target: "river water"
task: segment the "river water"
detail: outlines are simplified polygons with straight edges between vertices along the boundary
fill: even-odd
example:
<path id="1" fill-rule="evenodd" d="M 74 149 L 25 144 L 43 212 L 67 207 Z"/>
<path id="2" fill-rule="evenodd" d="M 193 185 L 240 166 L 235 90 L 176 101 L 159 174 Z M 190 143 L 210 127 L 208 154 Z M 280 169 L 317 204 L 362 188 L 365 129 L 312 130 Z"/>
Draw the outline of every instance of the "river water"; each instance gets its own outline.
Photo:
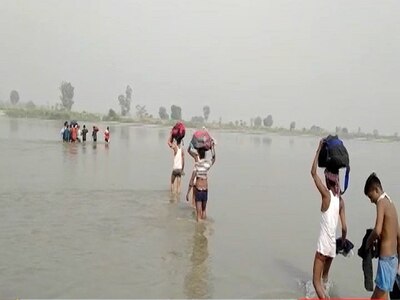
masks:
<path id="1" fill-rule="evenodd" d="M 62 144 L 59 133 L 63 122 L 17 119 L 0 117 L 0 204 L 0 295 L 0 299 L 31 298 L 296 298 L 305 296 L 304 283 L 310 280 L 320 221 L 320 197 L 310 176 L 310 168 L 318 143 L 318 138 L 219 132 L 212 132 L 217 141 L 217 160 L 210 172 L 209 184 L 208 219 L 204 224 L 196 224 L 193 211 L 184 198 L 193 163 L 186 155 L 186 175 L 183 179 L 183 192 L 179 200 L 169 195 L 169 181 L 173 156 L 166 142 L 168 130 L 164 128 L 118 124 L 97 124 L 102 132 L 97 145 L 90 140 L 85 144 Z M 351 156 L 351 171 L 350 186 L 345 195 L 349 237 L 358 249 L 366 228 L 375 225 L 375 208 L 363 194 L 364 181 L 373 170 L 381 177 L 385 190 L 396 200 L 400 198 L 398 158 L 399 144 L 350 140 L 345 142 Z M 330 296 L 353 297 L 371 296 L 364 289 L 360 258 L 356 255 L 349 258 L 339 256 L 334 260 L 331 271 L 332 287 Z M 102 134 L 107 125 L 111 130 L 111 144 L 104 145 Z M 187 130 L 186 144 L 194 130 Z"/>

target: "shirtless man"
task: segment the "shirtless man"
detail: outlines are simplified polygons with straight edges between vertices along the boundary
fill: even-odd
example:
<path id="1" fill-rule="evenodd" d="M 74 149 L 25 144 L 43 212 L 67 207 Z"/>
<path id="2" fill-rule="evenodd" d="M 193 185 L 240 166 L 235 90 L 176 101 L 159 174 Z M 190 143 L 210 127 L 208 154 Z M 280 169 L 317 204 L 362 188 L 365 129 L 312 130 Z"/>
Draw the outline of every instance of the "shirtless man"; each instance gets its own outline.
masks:
<path id="1" fill-rule="evenodd" d="M 392 291 L 398 269 L 398 256 L 400 253 L 400 235 L 397 212 L 393 202 L 383 190 L 380 180 L 375 173 L 372 173 L 365 182 L 364 193 L 377 208 L 377 213 L 375 227 L 367 241 L 367 249 L 371 247 L 376 240 L 380 239 L 380 255 L 377 269 L 375 282 L 376 286 L 371 298 L 372 299 L 388 299 L 388 293 Z"/>
<path id="2" fill-rule="evenodd" d="M 195 167 L 190 180 L 188 189 L 186 197 L 186 200 L 189 201 L 189 197 L 191 190 L 193 190 L 196 209 L 197 222 L 201 221 L 206 219 L 206 209 L 208 198 L 208 172 L 215 162 L 216 158 L 215 149 L 213 144 L 211 150 L 212 157 L 211 161 L 206 159 L 206 150 L 203 148 L 198 150 L 198 159 L 195 164 Z"/>

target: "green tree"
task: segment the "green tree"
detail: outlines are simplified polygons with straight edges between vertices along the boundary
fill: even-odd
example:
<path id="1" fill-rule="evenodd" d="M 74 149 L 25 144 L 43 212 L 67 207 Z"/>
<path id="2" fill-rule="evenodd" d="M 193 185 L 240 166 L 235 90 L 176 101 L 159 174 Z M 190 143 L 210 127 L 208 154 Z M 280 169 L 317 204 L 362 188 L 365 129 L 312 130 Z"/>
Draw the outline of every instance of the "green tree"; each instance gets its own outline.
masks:
<path id="1" fill-rule="evenodd" d="M 262 121 L 261 116 L 260 118 L 259 116 L 255 118 L 254 121 L 254 126 L 257 127 L 261 127 L 262 123 Z"/>
<path id="2" fill-rule="evenodd" d="M 26 105 L 27 109 L 31 109 L 31 110 L 36 108 L 36 106 L 33 101 L 29 101 Z"/>
<path id="3" fill-rule="evenodd" d="M 204 120 L 207 122 L 210 114 L 210 107 L 208 106 L 204 106 L 203 109 Z"/>
<path id="4" fill-rule="evenodd" d="M 124 116 L 128 115 L 128 114 L 130 111 L 131 104 L 132 98 L 133 89 L 128 85 L 125 92 L 125 95 L 122 94 L 118 96 L 118 101 L 121 107 L 121 115 Z"/>
<path id="5" fill-rule="evenodd" d="M 133 91 L 131 87 L 128 85 L 127 84 L 126 93 L 125 91 L 126 97 L 125 95 L 126 103 L 126 109 L 128 113 L 130 112 L 130 108 L 132 99 L 132 95 Z"/>
<path id="6" fill-rule="evenodd" d="M 62 105 L 66 110 L 71 111 L 72 107 L 72 106 L 74 103 L 73 99 L 74 95 L 74 87 L 70 84 L 72 83 L 68 82 L 63 81 L 60 86 L 61 95 L 60 97 L 62 104 Z"/>
<path id="7" fill-rule="evenodd" d="M 268 115 L 265 119 L 264 117 L 263 123 L 265 127 L 272 127 L 273 123 L 273 120 L 272 115 Z"/>
<path id="8" fill-rule="evenodd" d="M 174 120 L 182 120 L 182 112 L 181 107 L 174 105 L 172 105 L 171 108 L 171 119 Z"/>
<path id="9" fill-rule="evenodd" d="M 290 124 L 290 131 L 293 131 L 294 130 L 296 126 L 296 122 L 294 121 L 293 120 Z"/>
<path id="10" fill-rule="evenodd" d="M 14 105 L 15 105 L 19 102 L 20 96 L 19 98 L 19 94 L 16 90 L 12 90 L 10 94 L 10 102 Z"/>
<path id="11" fill-rule="evenodd" d="M 148 115 L 146 108 L 146 106 L 136 105 L 136 113 L 137 117 L 139 117 L 141 119 L 147 117 Z"/>
<path id="12" fill-rule="evenodd" d="M 204 124 L 204 120 L 205 121 L 203 117 L 201 116 L 194 116 L 193 118 L 192 116 L 191 122 L 198 124 Z"/>
<path id="13" fill-rule="evenodd" d="M 159 115 L 160 119 L 164 120 L 168 120 L 169 118 L 169 116 L 165 107 L 161 106 L 159 109 Z"/>

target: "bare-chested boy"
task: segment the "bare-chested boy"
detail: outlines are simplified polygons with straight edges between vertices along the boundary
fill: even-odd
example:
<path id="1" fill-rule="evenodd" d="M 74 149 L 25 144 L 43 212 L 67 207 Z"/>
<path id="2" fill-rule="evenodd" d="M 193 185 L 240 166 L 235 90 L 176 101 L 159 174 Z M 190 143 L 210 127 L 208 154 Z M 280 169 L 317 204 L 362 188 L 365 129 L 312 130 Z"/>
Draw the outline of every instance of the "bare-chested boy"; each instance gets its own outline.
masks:
<path id="1" fill-rule="evenodd" d="M 392 291 L 398 269 L 398 256 L 400 252 L 400 235 L 397 212 L 395 207 L 392 201 L 389 197 L 383 190 L 380 180 L 375 173 L 372 173 L 365 182 L 364 193 L 377 208 L 377 214 L 375 227 L 367 241 L 367 248 L 371 247 L 375 240 L 380 239 L 380 253 L 375 282 L 376 286 L 371 298 L 372 299 L 388 299 L 388 293 Z"/>

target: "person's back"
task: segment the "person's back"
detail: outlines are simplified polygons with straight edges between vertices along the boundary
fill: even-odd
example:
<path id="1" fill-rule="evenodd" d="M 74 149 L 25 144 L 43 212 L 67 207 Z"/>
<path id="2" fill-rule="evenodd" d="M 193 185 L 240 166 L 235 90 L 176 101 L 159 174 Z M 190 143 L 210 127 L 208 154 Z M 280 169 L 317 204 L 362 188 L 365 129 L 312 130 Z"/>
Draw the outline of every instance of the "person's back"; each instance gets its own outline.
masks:
<path id="1" fill-rule="evenodd" d="M 173 166 L 173 170 L 181 170 L 182 168 L 182 149 L 180 145 L 177 145 L 176 147 L 176 151 L 174 155 Z"/>
<path id="2" fill-rule="evenodd" d="M 330 196 L 330 203 L 328 209 L 325 211 L 321 212 L 320 233 L 320 237 L 318 241 L 317 250 L 320 253 L 326 256 L 335 257 L 336 252 L 336 248 L 330 247 L 331 244 L 336 245 L 336 234 L 338 223 L 339 217 L 340 203 L 340 199 L 338 195 L 334 195 L 331 190 L 329 190 Z"/>
<path id="3" fill-rule="evenodd" d="M 82 129 L 81 131 L 80 126 L 78 126 L 77 131 L 77 138 L 78 142 L 81 142 Z"/>
<path id="4" fill-rule="evenodd" d="M 338 173 L 325 169 L 325 173 L 324 171 L 326 187 L 322 182 L 317 173 L 318 158 L 323 144 L 323 140 L 321 140 L 313 161 L 311 172 L 314 182 L 321 196 L 321 214 L 320 233 L 317 244 L 317 248 L 314 259 L 313 270 L 313 284 L 319 299 L 324 299 L 327 297 L 326 292 L 322 284 L 327 282 L 331 265 L 333 260 L 336 255 L 336 231 L 338 224 L 338 220 L 340 219 L 342 230 L 342 242 L 346 241 L 347 229 L 345 214 L 345 208 L 344 201 L 340 193 L 340 188 L 339 173 Z"/>
<path id="5" fill-rule="evenodd" d="M 92 136 L 94 142 L 98 141 L 97 140 L 97 129 L 94 125 L 93 127 Z"/>
<path id="6" fill-rule="evenodd" d="M 71 129 L 71 138 L 72 142 L 75 142 L 77 138 L 77 130 L 76 126 L 73 126 Z"/>
<path id="7" fill-rule="evenodd" d="M 174 152 L 173 165 L 171 176 L 171 193 L 175 193 L 179 194 L 181 190 L 181 178 L 183 174 L 185 164 L 184 157 L 184 153 L 182 150 L 182 143 L 181 145 L 182 140 L 180 139 L 177 140 L 172 138 L 172 130 L 171 132 L 167 142 L 169 146 L 173 151 Z"/>
<path id="8" fill-rule="evenodd" d="M 82 137 L 82 141 L 85 142 L 86 140 L 86 136 L 88 132 L 88 131 L 85 125 L 83 125 L 82 134 L 81 132 Z"/>
<path id="9" fill-rule="evenodd" d="M 110 133 L 109 128 L 108 126 L 104 133 L 105 142 L 108 143 L 110 140 Z"/>
<path id="10" fill-rule="evenodd" d="M 70 140 L 70 131 L 69 126 L 67 126 L 64 131 L 63 135 L 64 139 L 65 142 L 69 142 Z"/>

